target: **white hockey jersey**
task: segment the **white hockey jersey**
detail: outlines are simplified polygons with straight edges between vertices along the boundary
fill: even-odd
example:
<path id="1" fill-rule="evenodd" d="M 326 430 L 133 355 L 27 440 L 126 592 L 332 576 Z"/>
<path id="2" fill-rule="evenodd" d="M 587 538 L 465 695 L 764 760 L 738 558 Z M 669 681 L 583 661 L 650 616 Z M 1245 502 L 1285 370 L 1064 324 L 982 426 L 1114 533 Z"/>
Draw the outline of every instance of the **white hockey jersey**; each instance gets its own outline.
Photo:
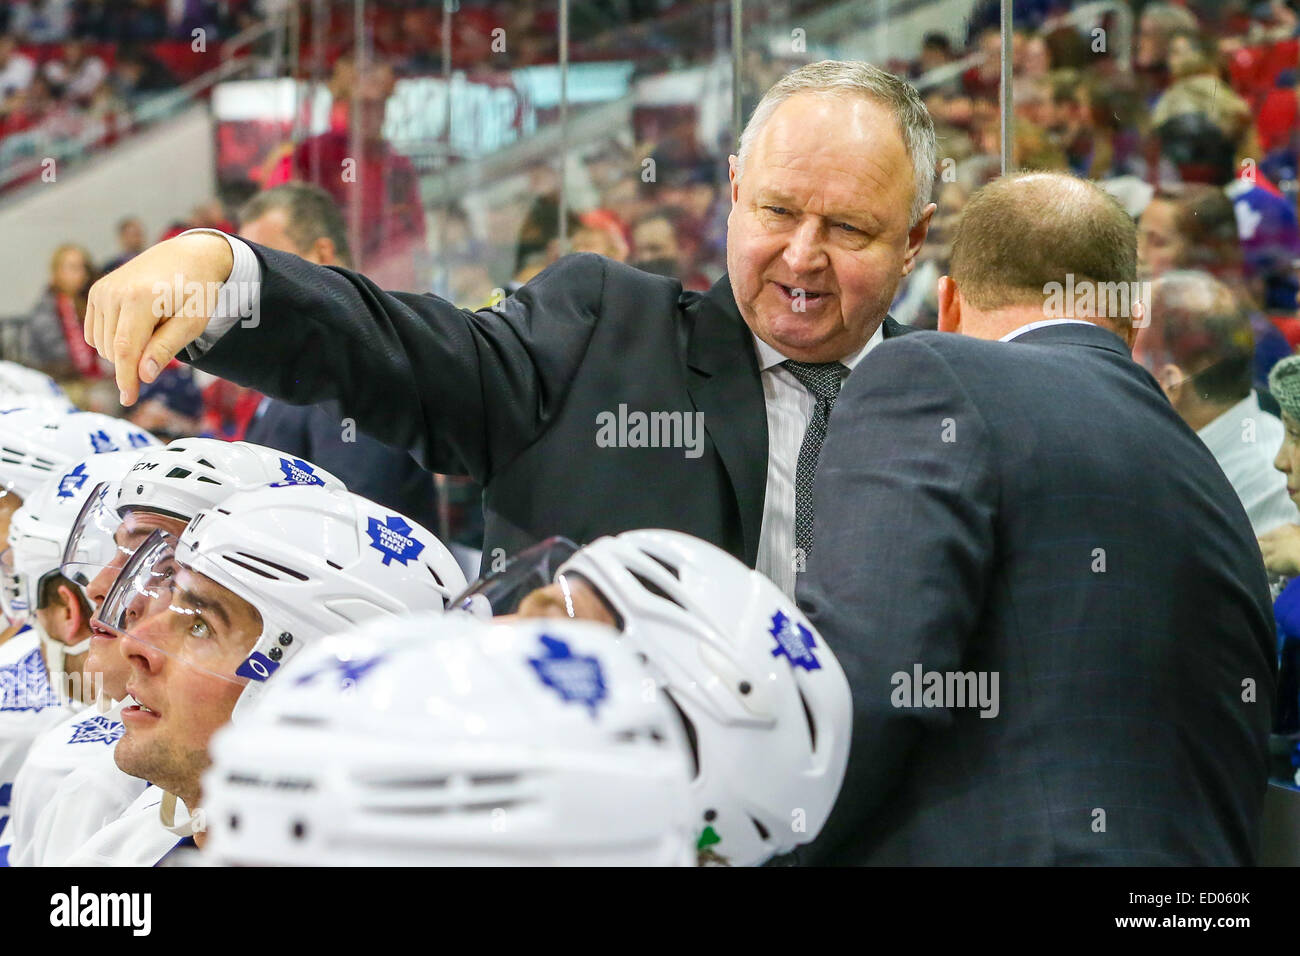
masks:
<path id="1" fill-rule="evenodd" d="M 49 683 L 36 632 L 29 627 L 0 646 L 0 831 L 4 828 L 8 817 L 13 783 L 34 739 L 45 730 L 66 718 L 72 710 L 61 702 Z"/>
<path id="2" fill-rule="evenodd" d="M 33 849 L 30 866 L 65 866 L 70 857 L 99 832 L 120 818 L 129 806 L 148 789 L 157 791 L 144 781 L 120 771 L 114 760 L 112 747 L 105 747 L 87 757 L 84 763 L 61 780 L 46 805 L 39 810 L 31 841 Z"/>
<path id="3" fill-rule="evenodd" d="M 80 767 L 93 765 L 96 755 L 111 754 L 124 729 L 120 717 L 125 701 L 105 707 L 98 704 L 82 708 L 40 735 L 32 745 L 14 783 L 8 823 L 0 834 L 0 858 L 7 854 L 9 866 L 43 865 L 45 854 L 44 843 L 65 826 L 73 827 L 77 847 L 94 832 L 88 828 L 93 822 L 95 830 L 117 816 L 145 785 L 142 780 L 138 786 L 107 788 L 113 794 L 111 804 L 105 808 L 102 798 L 80 806 L 68 803 L 46 821 L 47 829 L 37 841 L 38 824 L 43 810 L 52 805 L 60 786 L 67 777 Z M 72 820 L 74 814 L 89 821 L 78 827 Z"/>
<path id="4" fill-rule="evenodd" d="M 178 835 L 165 827 L 159 811 L 167 792 L 149 784 L 120 816 L 94 834 L 62 864 L 74 867 L 154 867 L 179 845 L 189 845 L 191 841 Z M 184 819 L 187 815 L 183 803 L 177 799 L 176 817 Z"/>

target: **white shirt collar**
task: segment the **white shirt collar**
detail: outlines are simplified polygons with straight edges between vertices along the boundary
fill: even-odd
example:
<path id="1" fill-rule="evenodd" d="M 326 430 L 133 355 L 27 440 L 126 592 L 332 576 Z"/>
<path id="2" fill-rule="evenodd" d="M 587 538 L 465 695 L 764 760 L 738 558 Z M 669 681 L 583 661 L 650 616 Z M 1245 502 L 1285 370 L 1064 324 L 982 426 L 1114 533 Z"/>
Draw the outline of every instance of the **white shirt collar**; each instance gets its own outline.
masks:
<path id="1" fill-rule="evenodd" d="M 759 362 L 760 371 L 766 371 L 783 363 L 789 358 L 751 332 L 755 345 Z M 847 358 L 840 359 L 841 363 L 851 370 L 877 345 L 883 340 L 884 320 L 880 324 L 864 346 L 855 354 Z"/>
<path id="2" fill-rule="evenodd" d="M 1094 324 L 1083 320 L 1067 319 L 1049 319 L 1032 322 L 1018 328 L 1000 338 L 999 341 L 1008 342 L 1030 331 L 1051 326 L 1067 324 Z"/>

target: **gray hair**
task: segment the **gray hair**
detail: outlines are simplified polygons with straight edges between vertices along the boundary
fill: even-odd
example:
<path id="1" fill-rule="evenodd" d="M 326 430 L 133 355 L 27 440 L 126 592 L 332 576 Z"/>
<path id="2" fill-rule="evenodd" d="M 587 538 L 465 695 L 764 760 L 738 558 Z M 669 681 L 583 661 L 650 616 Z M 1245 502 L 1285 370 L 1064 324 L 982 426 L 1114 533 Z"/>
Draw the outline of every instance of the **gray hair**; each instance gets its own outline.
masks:
<path id="1" fill-rule="evenodd" d="M 769 89 L 758 104 L 741 134 L 737 156 L 737 175 L 742 174 L 746 160 L 760 131 L 780 104 L 792 96 L 805 93 L 860 97 L 874 101 L 889 109 L 897 119 L 906 151 L 913 164 L 914 193 L 910 214 L 910 226 L 918 223 L 930 199 L 934 184 L 937 155 L 936 137 L 933 122 L 916 89 L 909 83 L 893 74 L 865 62 L 825 60 L 800 67 L 783 77 Z"/>

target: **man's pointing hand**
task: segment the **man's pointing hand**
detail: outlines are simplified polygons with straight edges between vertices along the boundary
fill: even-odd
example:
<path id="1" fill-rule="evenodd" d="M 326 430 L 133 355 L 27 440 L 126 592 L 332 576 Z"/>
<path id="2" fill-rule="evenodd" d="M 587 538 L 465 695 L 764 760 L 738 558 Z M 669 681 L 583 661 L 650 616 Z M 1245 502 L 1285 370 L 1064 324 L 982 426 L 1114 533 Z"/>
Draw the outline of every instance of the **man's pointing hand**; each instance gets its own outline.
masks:
<path id="1" fill-rule="evenodd" d="M 149 248 L 93 284 L 89 292 L 84 331 L 85 340 L 114 365 L 122 405 L 131 405 L 137 400 L 140 384 L 153 382 L 170 360 L 204 331 L 217 299 L 217 291 L 231 273 L 234 261 L 227 239 L 213 233 L 195 233 L 172 238 Z"/>

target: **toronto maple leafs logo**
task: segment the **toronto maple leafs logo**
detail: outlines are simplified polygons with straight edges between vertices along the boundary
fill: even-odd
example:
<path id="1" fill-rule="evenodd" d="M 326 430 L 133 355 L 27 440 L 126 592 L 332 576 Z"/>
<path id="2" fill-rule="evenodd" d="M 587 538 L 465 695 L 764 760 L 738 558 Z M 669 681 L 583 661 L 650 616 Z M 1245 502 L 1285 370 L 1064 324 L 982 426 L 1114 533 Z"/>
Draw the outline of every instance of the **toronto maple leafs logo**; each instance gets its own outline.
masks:
<path id="1" fill-rule="evenodd" d="M 594 720 L 600 702 L 607 698 L 607 688 L 599 660 L 595 657 L 575 654 L 564 640 L 541 634 L 540 639 L 544 653 L 538 657 L 527 659 L 543 684 L 553 689 L 564 702 L 576 701 L 588 707 Z"/>
<path id="2" fill-rule="evenodd" d="M 99 430 L 94 432 L 90 433 L 90 437 L 93 453 L 98 454 L 113 452 L 120 450 L 105 430 Z"/>
<path id="3" fill-rule="evenodd" d="M 60 480 L 57 494 L 58 498 L 73 498 L 76 494 L 85 484 L 89 476 L 86 471 L 85 462 L 79 464 L 71 471 L 65 474 Z"/>
<path id="4" fill-rule="evenodd" d="M 424 544 L 408 534 L 412 531 L 411 525 L 399 516 L 389 516 L 383 523 L 372 517 L 368 519 L 367 533 L 371 540 L 370 546 L 383 554 L 383 565 L 389 565 L 395 559 L 405 566 L 407 562 L 416 559 L 424 548 Z"/>
<path id="5" fill-rule="evenodd" d="M 69 740 L 68 744 L 89 743 L 98 743 L 110 745 L 116 742 L 124 733 L 124 726 L 121 722 L 102 715 L 96 715 L 74 725 L 72 735 Z"/>
<path id="6" fill-rule="evenodd" d="M 276 486 L 300 485 L 322 486 L 326 483 L 315 473 L 313 465 L 301 459 L 295 459 L 280 458 L 280 468 L 284 475 L 284 480 L 276 483 Z"/>
<path id="7" fill-rule="evenodd" d="M 773 657 L 786 656 L 792 666 L 801 667 L 808 671 L 822 667 L 811 650 L 817 646 L 812 633 L 807 627 L 790 619 L 786 614 L 778 610 L 772 617 L 769 632 L 776 640 L 776 646 L 771 653 Z"/>
<path id="8" fill-rule="evenodd" d="M 386 654 L 378 654 L 367 658 L 354 660 L 334 657 L 316 667 L 312 670 L 299 676 L 295 682 L 295 686 L 313 683 L 319 678 L 327 675 L 333 677 L 342 689 L 352 689 L 367 674 L 380 663 L 388 658 Z"/>
<path id="9" fill-rule="evenodd" d="M 48 681 L 44 664 L 38 648 L 15 663 L 0 669 L 0 711 L 38 711 L 60 703 Z"/>
<path id="10" fill-rule="evenodd" d="M 150 436 L 142 432 L 133 432 L 128 435 L 128 440 L 132 448 L 143 448 L 151 446 L 154 443 Z"/>

